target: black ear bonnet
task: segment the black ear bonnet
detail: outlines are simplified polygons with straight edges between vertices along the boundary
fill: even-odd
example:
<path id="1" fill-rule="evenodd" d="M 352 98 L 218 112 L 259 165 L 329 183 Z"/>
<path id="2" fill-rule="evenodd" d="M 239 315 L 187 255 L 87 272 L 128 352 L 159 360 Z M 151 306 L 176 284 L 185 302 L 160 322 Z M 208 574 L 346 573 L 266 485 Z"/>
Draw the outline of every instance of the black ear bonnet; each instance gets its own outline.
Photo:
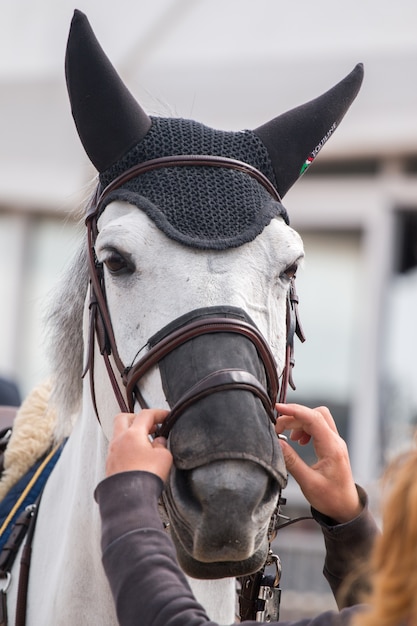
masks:
<path id="1" fill-rule="evenodd" d="M 84 14 L 75 10 L 68 41 L 66 59 L 66 77 L 73 115 L 81 141 L 90 159 L 98 170 L 101 190 L 132 166 L 160 157 L 184 155 L 206 155 L 226 157 L 246 163 L 260 171 L 272 183 L 281 198 L 307 168 L 336 128 L 359 91 L 363 76 L 363 67 L 359 63 L 346 78 L 320 97 L 283 114 L 253 131 L 231 132 L 215 130 L 195 121 L 177 118 L 148 117 L 123 83 L 98 42 Z M 109 193 L 101 208 L 115 200 L 125 200 L 143 210 L 167 236 L 185 245 L 206 249 L 223 249 L 239 246 L 254 239 L 275 216 L 289 222 L 286 210 L 256 179 L 244 172 L 228 168 L 189 165 L 167 166 L 137 175 Z"/>
<path id="2" fill-rule="evenodd" d="M 247 174 L 233 169 L 198 166 L 168 167 L 145 173 L 125 183 L 123 187 L 111 192 L 105 201 L 104 206 L 116 199 L 126 200 L 142 209 L 167 236 L 189 246 L 210 249 L 222 249 L 239 246 L 254 239 L 273 218 L 280 215 L 288 222 L 287 214 L 282 204 L 273 199 L 263 186 Z M 190 120 L 171 118 L 152 118 L 152 125 L 142 141 L 135 146 L 120 160 L 99 176 L 103 187 L 109 184 L 115 177 L 134 165 L 160 156 L 179 155 L 213 155 L 226 156 L 248 163 L 261 171 L 274 183 L 274 174 L 267 151 L 259 138 L 251 131 L 237 133 L 217 131 Z"/>

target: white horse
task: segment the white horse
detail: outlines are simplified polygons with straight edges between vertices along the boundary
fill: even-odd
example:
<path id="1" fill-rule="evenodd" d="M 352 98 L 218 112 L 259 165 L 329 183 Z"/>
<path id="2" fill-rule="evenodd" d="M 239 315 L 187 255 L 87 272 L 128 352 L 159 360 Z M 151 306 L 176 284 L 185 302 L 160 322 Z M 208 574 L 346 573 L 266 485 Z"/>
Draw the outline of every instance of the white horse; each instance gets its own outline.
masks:
<path id="1" fill-rule="evenodd" d="M 277 371 L 281 374 L 285 363 L 287 326 L 286 315 L 288 291 L 304 253 L 300 236 L 291 228 L 274 186 L 283 196 L 330 135 L 356 95 L 362 78 L 361 66 L 323 96 L 276 119 L 253 132 L 223 133 L 186 121 L 149 119 L 125 88 L 94 38 L 85 16 L 76 11 L 67 49 L 67 81 L 75 120 L 84 147 L 100 173 L 99 191 L 132 166 L 164 157 L 191 155 L 222 157 L 222 163 L 165 163 L 155 171 L 138 172 L 127 182 L 120 181 L 104 194 L 95 213 L 98 222 L 92 239 L 94 264 L 103 271 L 104 292 L 117 354 L 113 348 L 108 359 L 126 406 L 139 408 L 126 391 L 116 361 L 133 368 L 150 347 L 149 339 L 180 316 L 224 313 L 260 333 L 275 358 Z M 116 626 L 117 620 L 110 591 L 101 563 L 99 514 L 92 494 L 104 476 L 106 455 L 114 417 L 121 410 L 103 358 L 95 336 L 94 360 L 90 350 L 92 303 L 88 270 L 88 243 L 84 242 L 57 290 L 50 315 L 51 357 L 54 390 L 52 397 L 59 417 L 55 434 L 57 440 L 71 433 L 44 490 L 34 535 L 27 601 L 27 626 L 76 624 Z M 202 397 L 181 409 L 179 421 L 171 426 L 170 443 L 176 463 L 168 489 L 167 506 L 180 559 L 197 597 L 213 620 L 225 625 L 235 621 L 235 576 L 255 570 L 264 558 L 268 523 L 285 480 L 285 469 L 262 392 L 231 390 Z M 198 336 L 192 350 L 187 342 L 160 367 L 155 362 L 133 386 L 151 407 L 175 406 L 176 380 L 181 382 L 197 372 L 197 384 L 206 373 L 199 366 L 222 358 L 223 347 L 239 360 L 229 366 L 257 388 L 269 387 L 263 361 L 246 337 L 238 337 L 238 345 L 226 330 L 213 345 L 214 335 Z M 15 623 L 18 558 L 8 593 L 10 625 Z M 183 220 L 178 217 L 184 207 L 176 199 L 188 200 L 191 193 L 195 201 Z M 266 154 L 266 167 L 254 162 L 253 152 Z M 207 152 L 207 136 L 211 146 L 226 146 L 225 152 Z M 181 135 L 176 145 L 166 148 L 174 133 Z M 247 156 L 235 141 L 251 144 Z M 222 211 L 230 208 L 231 226 Z M 91 376 L 81 376 L 88 362 Z M 194 455 L 209 456 L 196 462 Z M 228 369 L 228 359 L 219 366 Z"/>

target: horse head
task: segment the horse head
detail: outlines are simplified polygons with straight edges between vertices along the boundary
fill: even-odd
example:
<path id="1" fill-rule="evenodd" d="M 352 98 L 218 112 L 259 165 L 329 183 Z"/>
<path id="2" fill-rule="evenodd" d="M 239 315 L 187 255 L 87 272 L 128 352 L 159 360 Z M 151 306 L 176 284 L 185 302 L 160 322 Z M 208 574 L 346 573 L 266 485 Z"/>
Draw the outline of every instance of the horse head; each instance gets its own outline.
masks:
<path id="1" fill-rule="evenodd" d="M 103 390 L 103 383 L 115 395 L 119 409 L 133 411 L 140 406 L 168 406 L 171 411 L 165 428 L 175 465 L 163 495 L 180 564 L 186 572 L 197 579 L 237 576 L 255 571 L 264 563 L 268 549 L 268 527 L 286 482 L 286 468 L 274 428 L 274 406 L 286 361 L 288 328 L 294 303 L 287 300 L 303 250 L 301 239 L 292 228 L 281 200 L 335 130 L 359 90 L 363 73 L 360 65 L 327 93 L 252 130 L 233 132 L 215 130 L 192 120 L 148 116 L 125 86 L 96 39 L 85 16 L 77 11 L 73 17 L 66 55 L 66 77 L 73 115 L 83 147 L 100 175 L 96 192 L 87 212 L 88 242 L 91 289 L 87 299 L 91 330 L 88 354 L 92 391 L 103 432 L 109 438 L 116 408 Z"/>

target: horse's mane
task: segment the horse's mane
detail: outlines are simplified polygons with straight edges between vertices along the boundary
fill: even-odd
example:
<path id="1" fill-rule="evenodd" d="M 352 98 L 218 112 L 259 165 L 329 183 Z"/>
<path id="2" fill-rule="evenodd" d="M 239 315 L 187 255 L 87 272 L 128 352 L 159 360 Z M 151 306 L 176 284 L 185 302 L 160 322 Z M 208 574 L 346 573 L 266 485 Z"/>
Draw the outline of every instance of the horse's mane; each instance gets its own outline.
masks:
<path id="1" fill-rule="evenodd" d="M 57 420 L 55 430 L 55 436 L 58 441 L 68 435 L 74 422 L 75 418 L 81 407 L 82 392 L 83 354 L 84 350 L 83 333 L 83 316 L 84 306 L 88 285 L 88 266 L 86 237 L 85 237 L 64 270 L 57 284 L 51 292 L 47 302 L 44 323 L 45 341 L 52 382 L 52 389 L 50 401 L 57 413 Z"/>

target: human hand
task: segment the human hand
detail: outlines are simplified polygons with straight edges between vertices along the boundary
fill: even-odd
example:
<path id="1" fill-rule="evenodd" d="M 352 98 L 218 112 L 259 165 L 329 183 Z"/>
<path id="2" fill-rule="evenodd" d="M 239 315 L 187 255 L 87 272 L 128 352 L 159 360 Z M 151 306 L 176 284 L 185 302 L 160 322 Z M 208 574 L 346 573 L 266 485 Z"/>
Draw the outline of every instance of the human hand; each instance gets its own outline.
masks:
<path id="1" fill-rule="evenodd" d="M 297 441 L 301 445 L 305 445 L 312 440 L 317 460 L 314 465 L 308 466 L 288 443 L 280 439 L 280 443 L 282 448 L 287 469 L 297 482 L 309 503 L 318 511 L 339 523 L 343 523 L 351 520 L 361 512 L 362 508 L 352 474 L 347 447 L 345 442 L 338 433 L 335 423 L 329 410 L 325 407 L 320 407 L 313 409 L 297 404 L 277 404 L 276 409 L 280 415 L 277 419 L 275 429 L 277 434 L 281 434 L 286 430 L 290 430 L 290 441 Z"/>
<path id="2" fill-rule="evenodd" d="M 137 414 L 121 413 L 117 415 L 114 421 L 113 437 L 110 441 L 106 465 L 106 476 L 126 471 L 140 470 L 154 473 L 165 482 L 168 477 L 173 462 L 171 453 L 167 448 L 166 438 L 158 437 L 151 442 L 148 435 L 155 432 L 157 424 L 162 422 L 169 412 L 161 409 L 146 409 Z"/>

